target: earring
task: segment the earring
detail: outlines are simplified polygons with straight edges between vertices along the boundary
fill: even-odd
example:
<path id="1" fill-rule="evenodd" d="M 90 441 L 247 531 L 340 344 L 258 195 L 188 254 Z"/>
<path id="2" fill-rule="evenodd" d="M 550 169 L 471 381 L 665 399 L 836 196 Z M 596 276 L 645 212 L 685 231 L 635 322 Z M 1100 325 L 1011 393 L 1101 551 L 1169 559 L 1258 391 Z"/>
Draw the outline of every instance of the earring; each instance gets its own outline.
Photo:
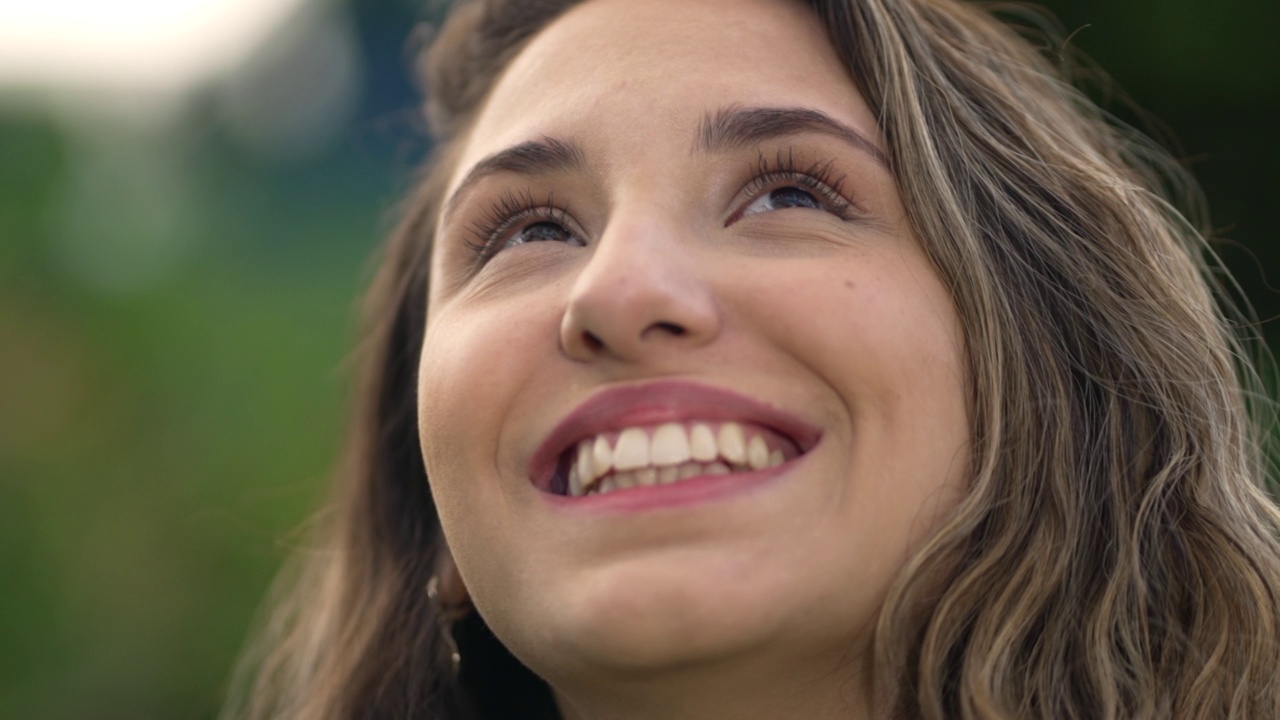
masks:
<path id="1" fill-rule="evenodd" d="M 470 610 L 469 604 L 446 605 L 441 597 L 440 584 L 440 579 L 438 575 L 432 575 L 427 585 L 427 596 L 434 610 L 437 626 L 450 652 L 452 674 L 456 677 L 460 671 L 461 659 L 460 650 L 453 633 L 453 628 L 456 622 L 466 616 Z"/>

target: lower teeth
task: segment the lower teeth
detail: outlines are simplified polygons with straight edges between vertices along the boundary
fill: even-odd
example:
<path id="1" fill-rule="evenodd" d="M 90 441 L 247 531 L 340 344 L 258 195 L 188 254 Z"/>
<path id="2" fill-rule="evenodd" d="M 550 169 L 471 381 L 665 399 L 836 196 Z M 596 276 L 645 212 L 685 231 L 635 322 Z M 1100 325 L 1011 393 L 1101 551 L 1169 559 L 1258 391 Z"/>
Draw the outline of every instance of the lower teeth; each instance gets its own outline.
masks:
<path id="1" fill-rule="evenodd" d="M 584 490 L 583 495 L 604 494 L 620 489 L 661 484 L 670 484 L 683 480 L 700 476 L 721 475 L 752 470 L 748 465 L 730 465 L 720 462 L 708 463 L 686 463 L 675 466 L 666 466 L 659 468 L 645 468 L 635 471 L 626 471 L 613 473 L 595 482 Z"/>

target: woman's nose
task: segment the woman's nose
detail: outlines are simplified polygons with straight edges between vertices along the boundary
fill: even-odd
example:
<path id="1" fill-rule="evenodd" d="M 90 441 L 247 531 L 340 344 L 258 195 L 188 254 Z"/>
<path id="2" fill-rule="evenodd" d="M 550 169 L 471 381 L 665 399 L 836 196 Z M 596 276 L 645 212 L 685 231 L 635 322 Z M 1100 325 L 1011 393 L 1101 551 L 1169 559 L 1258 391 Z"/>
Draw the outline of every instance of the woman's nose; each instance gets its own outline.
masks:
<path id="1" fill-rule="evenodd" d="M 695 348 L 709 343 L 720 333 L 722 320 L 716 297 L 707 282 L 706 268 L 699 265 L 688 241 L 667 223 L 651 221 L 624 221 L 619 219 L 602 235 L 573 285 L 560 328 L 562 349 L 572 358 L 581 361 L 608 359 L 636 362 L 681 348 Z"/>

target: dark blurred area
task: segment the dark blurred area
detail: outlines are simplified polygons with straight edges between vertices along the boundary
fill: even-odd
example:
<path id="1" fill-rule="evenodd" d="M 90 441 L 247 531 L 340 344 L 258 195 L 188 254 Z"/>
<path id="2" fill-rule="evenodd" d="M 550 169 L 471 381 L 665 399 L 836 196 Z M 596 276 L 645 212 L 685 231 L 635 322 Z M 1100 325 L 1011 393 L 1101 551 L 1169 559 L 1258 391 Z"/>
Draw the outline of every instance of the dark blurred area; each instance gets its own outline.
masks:
<path id="1" fill-rule="evenodd" d="M 371 273 L 370 257 L 393 218 L 395 203 L 427 149 L 411 77 L 410 38 L 435 15 L 417 0 L 291 1 L 293 6 L 229 69 L 163 90 L 77 85 L 58 80 L 16 80 L 21 61 L 0 47 L 0 637 L 0 718 L 209 718 L 216 714 L 230 669 L 272 578 L 322 496 L 340 441 L 358 294 Z M 1280 192 L 1280 145 L 1275 135 L 1280 111 L 1280 3 L 1251 0 L 1058 0 L 1048 3 L 1078 47 L 1112 75 L 1112 84 L 1093 82 L 1091 94 L 1116 115 L 1155 134 L 1192 168 L 1207 192 L 1220 251 L 1255 306 L 1274 349 L 1280 340 L 1280 248 L 1271 211 Z"/>

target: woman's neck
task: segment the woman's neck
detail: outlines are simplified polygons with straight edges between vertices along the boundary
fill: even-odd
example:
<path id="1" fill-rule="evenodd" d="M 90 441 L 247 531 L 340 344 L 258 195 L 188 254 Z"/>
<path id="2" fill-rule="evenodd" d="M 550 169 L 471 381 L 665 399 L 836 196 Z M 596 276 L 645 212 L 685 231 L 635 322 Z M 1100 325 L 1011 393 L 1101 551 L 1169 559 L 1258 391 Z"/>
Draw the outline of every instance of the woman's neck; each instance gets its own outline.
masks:
<path id="1" fill-rule="evenodd" d="M 602 676 L 553 691 L 563 720 L 723 720 L 772 720 L 795 717 L 810 720 L 873 720 L 887 715 L 878 711 L 872 681 L 874 666 L 869 653 L 856 658 L 844 657 L 842 663 L 808 663 L 750 659 L 635 673 L 628 676 Z"/>

